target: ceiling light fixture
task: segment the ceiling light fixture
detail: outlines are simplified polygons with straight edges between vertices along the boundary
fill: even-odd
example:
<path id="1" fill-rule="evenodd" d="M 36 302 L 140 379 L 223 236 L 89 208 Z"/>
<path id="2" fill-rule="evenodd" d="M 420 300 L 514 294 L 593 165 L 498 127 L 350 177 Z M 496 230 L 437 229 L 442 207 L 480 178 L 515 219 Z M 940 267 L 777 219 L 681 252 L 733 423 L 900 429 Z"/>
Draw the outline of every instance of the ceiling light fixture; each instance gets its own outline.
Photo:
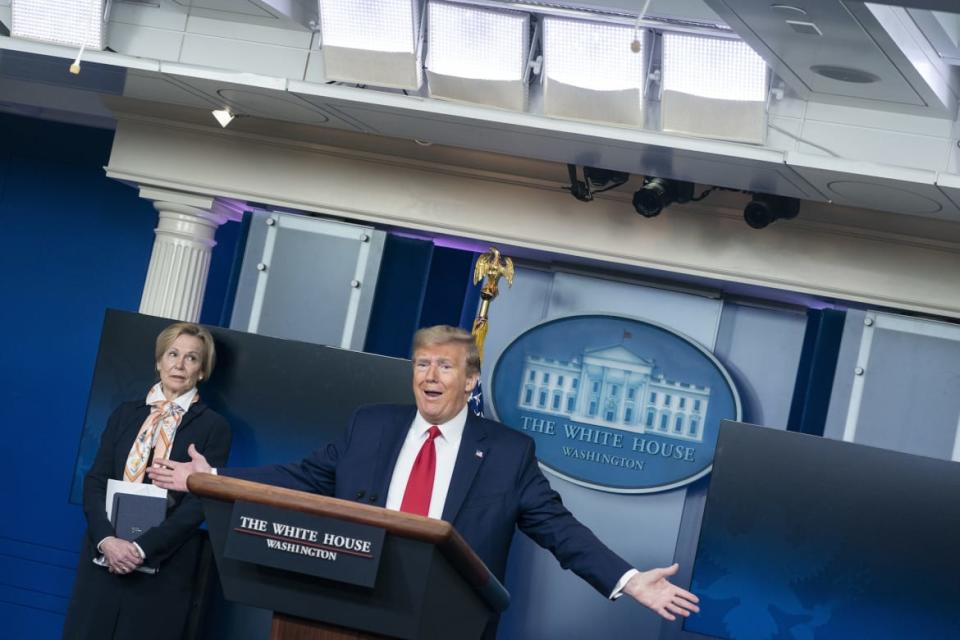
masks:
<path id="1" fill-rule="evenodd" d="M 642 40 L 634 26 L 546 16 L 543 19 L 543 112 L 547 116 L 641 126 L 643 115 L 643 95 L 646 78 Z"/>
<path id="2" fill-rule="evenodd" d="M 663 33 L 663 44 L 661 95 L 662 130 L 692 135 L 753 143 L 763 143 L 766 135 L 766 102 L 768 90 L 769 71 L 764 60 L 744 42 L 733 38 L 709 37 L 677 33 Z"/>
<path id="3" fill-rule="evenodd" d="M 68 2 L 61 0 L 11 0 L 11 36 L 56 44 L 102 50 L 105 46 L 105 28 L 109 11 L 109 2 L 105 0 L 75 0 Z"/>
<path id="4" fill-rule="evenodd" d="M 694 200 L 694 184 L 690 182 L 653 177 L 646 177 L 642 187 L 633 195 L 633 206 L 640 215 L 651 218 L 660 214 L 663 209 L 674 203 L 684 203 Z"/>
<path id="5" fill-rule="evenodd" d="M 418 90 L 422 82 L 421 64 L 419 60 L 420 46 L 420 13 L 418 0 L 319 0 L 320 24 L 325 75 L 329 80 L 408 90 Z"/>
<path id="6" fill-rule="evenodd" d="M 758 193 L 753 195 L 752 200 L 745 206 L 743 216 L 748 226 L 755 229 L 762 229 L 778 219 L 794 219 L 799 213 L 800 203 L 798 199 L 782 196 Z"/>
<path id="7" fill-rule="evenodd" d="M 525 13 L 489 9 L 443 2 L 432 1 L 428 4 L 426 73 L 431 97 L 481 104 L 521 111 L 526 109 L 528 92 L 526 78 L 530 48 L 530 15 Z"/>
<path id="8" fill-rule="evenodd" d="M 237 117 L 227 108 L 213 110 L 211 113 L 223 129 L 225 128 Z"/>

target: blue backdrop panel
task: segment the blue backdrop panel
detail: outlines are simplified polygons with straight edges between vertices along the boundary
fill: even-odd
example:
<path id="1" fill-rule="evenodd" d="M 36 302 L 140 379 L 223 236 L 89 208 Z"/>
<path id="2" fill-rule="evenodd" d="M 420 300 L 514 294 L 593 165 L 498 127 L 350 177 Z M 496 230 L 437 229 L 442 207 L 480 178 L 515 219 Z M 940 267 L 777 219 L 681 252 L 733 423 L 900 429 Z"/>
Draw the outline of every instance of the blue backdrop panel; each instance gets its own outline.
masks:
<path id="1" fill-rule="evenodd" d="M 423 327 L 443 324 L 458 326 L 460 323 L 468 287 L 472 287 L 472 273 L 474 258 L 473 253 L 454 248 L 435 246 L 430 266 L 430 271 L 424 298 L 419 326 Z"/>
<path id="2" fill-rule="evenodd" d="M 108 161 L 112 132 L 0 115 L 2 186 L 0 193 L 0 226 L 5 248 L 0 254 L 0 286 L 5 302 L 0 313 L 0 328 L 6 337 L 0 377 L 0 403 L 4 408 L 5 445 L 0 449 L 4 480 L 0 485 L 0 500 L 9 516 L 0 520 L 0 552 L 8 563 L 3 568 L 4 633 L 10 637 L 57 638 L 70 587 L 82 525 L 80 510 L 67 504 L 72 470 L 104 306 L 137 308 L 153 241 L 156 211 L 131 188 L 104 178 L 102 166 Z"/>
<path id="3" fill-rule="evenodd" d="M 233 432 L 232 467 L 293 461 L 342 434 L 354 409 L 363 404 L 382 402 L 412 403 L 409 361 L 223 329 L 210 328 L 217 343 L 217 366 L 211 379 L 199 387 L 202 399 L 229 420 Z M 142 397 L 156 380 L 153 357 L 155 337 L 171 320 L 111 310 L 105 316 L 103 331 L 74 479 L 73 499 L 80 501 L 82 480 L 95 455 L 108 416 L 121 402 Z"/>
<path id="4" fill-rule="evenodd" d="M 368 326 L 364 350 L 368 352 L 397 357 L 409 357 L 413 333 L 421 326 L 421 315 L 434 248 L 432 242 L 389 234 L 385 242 L 373 305 Z"/>
<path id="5" fill-rule="evenodd" d="M 387 402 L 412 403 L 409 361 L 211 327 L 217 346 L 217 366 L 211 379 L 199 388 L 202 399 L 229 420 L 234 436 L 230 460 L 231 466 L 248 466 L 295 461 L 342 434 L 354 409 L 363 404 Z M 171 320 L 112 310 L 106 312 L 74 482 L 74 498 L 79 501 L 83 478 L 94 456 L 108 415 L 120 402 L 143 397 L 155 380 L 153 353 L 155 337 Z M 269 613 L 220 601 L 217 588 L 215 602 L 208 620 L 206 637 L 254 638 L 269 635 Z"/>
<path id="6" fill-rule="evenodd" d="M 0 403 L 4 408 L 4 446 L 0 448 L 0 463 L 4 471 L 0 497 L 9 516 L 0 520 L 0 556 L 6 564 L 0 567 L 0 615 L 4 620 L 4 637 L 59 638 L 84 523 L 79 507 L 68 503 L 73 469 L 105 307 L 137 309 L 153 244 L 157 215 L 150 202 L 138 197 L 136 190 L 105 177 L 103 167 L 108 161 L 114 132 L 0 114 L 0 228 L 5 251 L 0 252 L 0 286 L 5 302 L 0 312 L 0 327 L 6 339 L 0 372 Z M 234 247 L 229 224 L 218 233 L 206 300 L 216 299 L 222 261 L 229 262 Z"/>
<path id="7" fill-rule="evenodd" d="M 216 246 L 212 256 L 200 319 L 200 322 L 207 325 L 228 326 L 236 292 L 237 283 L 249 226 L 249 214 L 245 214 L 242 222 L 224 224 L 216 232 Z"/>
<path id="8" fill-rule="evenodd" d="M 960 638 L 960 559 L 955 545 L 960 536 L 960 503 L 941 497 L 960 495 L 960 464 L 816 437 L 735 423 L 725 423 L 721 430 L 693 578 L 693 590 L 700 595 L 701 614 L 686 621 L 685 629 L 713 637 L 741 640 L 796 638 L 821 640 L 931 638 Z"/>
<path id="9" fill-rule="evenodd" d="M 808 310 L 808 322 L 803 345 L 803 352 L 799 364 L 788 426 L 788 430 L 822 436 L 824 432 L 841 342 L 846 315 L 842 310 Z"/>

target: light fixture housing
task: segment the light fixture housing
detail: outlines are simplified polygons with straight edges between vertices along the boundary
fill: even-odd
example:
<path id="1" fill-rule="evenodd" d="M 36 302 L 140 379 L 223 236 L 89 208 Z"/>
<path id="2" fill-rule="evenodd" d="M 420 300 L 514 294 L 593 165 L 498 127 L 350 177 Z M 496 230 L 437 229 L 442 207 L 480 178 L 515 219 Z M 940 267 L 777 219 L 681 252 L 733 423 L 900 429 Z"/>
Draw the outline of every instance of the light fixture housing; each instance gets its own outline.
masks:
<path id="1" fill-rule="evenodd" d="M 88 49 L 104 50 L 106 43 L 105 39 L 107 15 L 109 4 L 107 0 L 72 0 L 68 2 L 61 0 L 11 0 L 11 36 L 14 37 L 74 47 L 84 46 Z"/>
<path id="2" fill-rule="evenodd" d="M 778 220 L 795 218 L 799 214 L 800 203 L 798 199 L 782 196 L 758 193 L 753 195 L 751 201 L 745 206 L 743 215 L 747 225 L 755 229 L 761 229 Z"/>
<path id="3" fill-rule="evenodd" d="M 526 75 L 530 50 L 530 15 L 525 13 L 484 8 L 431 0 L 427 9 L 427 31 L 426 76 L 431 97 L 480 104 L 520 111 L 527 109 L 528 87 Z"/>
<path id="4" fill-rule="evenodd" d="M 636 30 L 633 26 L 551 16 L 544 16 L 543 21 L 543 111 L 546 116 L 638 126 L 643 124 L 643 103 L 646 73 L 644 37 L 636 41 Z"/>
<path id="5" fill-rule="evenodd" d="M 735 38 L 701 36 L 679 33 L 663 33 L 663 46 L 661 98 L 662 130 L 703 137 L 762 144 L 766 136 L 766 104 L 769 80 L 769 71 L 764 60 L 744 42 Z"/>
<path id="6" fill-rule="evenodd" d="M 329 80 L 408 90 L 418 90 L 423 82 L 420 61 L 420 3 L 416 0 L 319 0 L 320 23 L 325 76 Z"/>
<path id="7" fill-rule="evenodd" d="M 234 119 L 236 116 L 227 108 L 214 110 L 211 113 L 223 129 L 226 128 Z"/>
<path id="8" fill-rule="evenodd" d="M 659 215 L 663 209 L 674 203 L 686 203 L 693 199 L 695 186 L 692 182 L 680 181 L 654 177 L 645 177 L 643 186 L 633 195 L 633 206 L 640 215 L 650 218 Z"/>

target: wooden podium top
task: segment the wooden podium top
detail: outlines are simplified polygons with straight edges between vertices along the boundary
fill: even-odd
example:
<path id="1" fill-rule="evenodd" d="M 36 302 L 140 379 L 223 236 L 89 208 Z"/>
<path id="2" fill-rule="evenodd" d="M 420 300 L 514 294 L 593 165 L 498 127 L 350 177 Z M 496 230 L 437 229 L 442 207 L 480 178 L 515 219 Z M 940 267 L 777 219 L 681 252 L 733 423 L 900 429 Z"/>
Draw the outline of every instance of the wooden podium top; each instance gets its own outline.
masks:
<path id="1" fill-rule="evenodd" d="M 190 492 L 201 497 L 227 502 L 243 501 L 262 504 L 381 528 L 392 535 L 413 539 L 435 545 L 471 586 L 478 590 L 494 610 L 503 611 L 509 603 L 509 593 L 449 522 L 325 496 L 233 478 L 203 473 L 190 475 L 187 482 Z"/>

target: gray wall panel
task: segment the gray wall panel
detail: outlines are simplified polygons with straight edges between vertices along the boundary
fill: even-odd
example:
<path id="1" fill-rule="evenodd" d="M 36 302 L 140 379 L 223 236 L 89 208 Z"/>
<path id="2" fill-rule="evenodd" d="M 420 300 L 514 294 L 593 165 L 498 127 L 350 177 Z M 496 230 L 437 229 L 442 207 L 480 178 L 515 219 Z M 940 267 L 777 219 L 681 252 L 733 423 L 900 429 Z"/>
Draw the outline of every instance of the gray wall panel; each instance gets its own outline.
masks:
<path id="1" fill-rule="evenodd" d="M 262 211 L 254 211 L 250 213 L 251 219 L 245 247 L 242 265 L 239 276 L 229 328 L 237 330 L 246 330 L 250 323 L 253 300 L 259 275 L 257 269 L 248 267 L 256 265 L 262 255 L 268 228 L 266 221 L 272 215 Z"/>
<path id="2" fill-rule="evenodd" d="M 787 425 L 806 326 L 806 313 L 802 310 L 772 309 L 727 302 L 723 311 L 715 353 L 731 373 L 739 389 L 744 407 L 744 421 L 781 428 Z"/>
<path id="3" fill-rule="evenodd" d="M 274 213 L 257 213 L 252 221 L 240 275 L 230 328 L 277 337 L 358 350 L 363 349 L 386 233 L 368 227 L 292 214 Z"/>
<path id="4" fill-rule="evenodd" d="M 721 300 L 668 290 L 646 287 L 636 283 L 568 273 L 553 273 L 519 266 L 513 288 L 494 303 L 484 362 L 494 363 L 508 343 L 521 332 L 546 319 L 565 315 L 600 312 L 634 317 L 658 323 L 713 348 L 722 307 Z M 661 624 L 659 617 L 630 601 L 607 602 L 580 579 L 561 569 L 555 559 L 524 536 L 516 536 L 506 579 L 514 600 L 501 625 L 500 638 L 518 639 L 612 637 L 657 637 Z M 672 564 L 686 491 L 682 489 L 647 495 L 622 495 L 587 489 L 548 474 L 548 478 L 570 510 L 612 548 L 640 569 Z M 489 384 L 490 365 L 485 370 L 485 384 Z"/>
<path id="5" fill-rule="evenodd" d="M 960 459 L 960 396 L 956 392 L 960 378 L 960 325 L 884 313 L 868 312 L 857 358 L 851 395 L 843 436 L 844 440 L 942 459 Z"/>
<path id="6" fill-rule="evenodd" d="M 549 310 L 550 317 L 593 312 L 607 312 L 635 317 L 661 324 L 700 343 L 711 351 L 714 347 L 722 302 L 718 299 L 670 290 L 639 286 L 635 283 L 611 280 L 570 273 L 557 273 L 552 291 Z"/>
<path id="7" fill-rule="evenodd" d="M 357 258 L 357 247 L 338 238 L 303 232 L 299 229 L 279 228 L 276 233 L 276 249 L 269 265 L 270 286 L 266 288 L 257 332 L 266 335 L 296 339 L 335 346 L 339 345 L 343 328 L 344 312 L 350 301 L 351 290 L 349 285 Z M 337 281 L 342 281 L 343 286 L 330 286 Z"/>

